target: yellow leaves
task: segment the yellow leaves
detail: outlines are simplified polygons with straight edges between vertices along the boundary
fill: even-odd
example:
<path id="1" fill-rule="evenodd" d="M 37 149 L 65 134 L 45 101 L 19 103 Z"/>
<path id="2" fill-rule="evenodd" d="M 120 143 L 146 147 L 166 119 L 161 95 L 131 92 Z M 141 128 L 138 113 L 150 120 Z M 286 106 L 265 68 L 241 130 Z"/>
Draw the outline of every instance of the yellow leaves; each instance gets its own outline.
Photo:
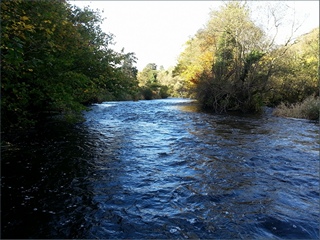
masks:
<path id="1" fill-rule="evenodd" d="M 19 20 L 24 21 L 28 21 L 30 19 L 26 16 L 23 16 L 19 18 L 21 19 Z"/>
<path id="2" fill-rule="evenodd" d="M 25 26 L 24 24 L 24 29 L 27 31 L 33 31 L 35 27 L 33 25 L 27 24 Z"/>
<path id="3" fill-rule="evenodd" d="M 52 28 L 52 32 L 54 32 L 56 30 L 56 26 L 58 25 L 54 24 Z"/>
<path id="4" fill-rule="evenodd" d="M 32 31 L 30 32 L 34 31 L 35 28 L 36 27 L 30 24 L 25 23 L 25 22 L 30 20 L 29 17 L 25 16 L 21 16 L 20 18 L 20 22 L 18 22 L 16 23 L 19 28 L 21 28 L 18 30 L 27 31 Z"/>
<path id="5" fill-rule="evenodd" d="M 187 66 L 186 67 L 185 71 L 182 72 L 181 75 L 186 81 L 193 84 L 198 80 L 198 76 L 200 76 L 204 69 L 202 68 L 204 67 L 200 65 L 202 64 L 191 64 Z"/>
<path id="6" fill-rule="evenodd" d="M 45 26 L 41 23 L 39 27 L 38 26 L 39 30 L 45 31 L 44 32 L 48 35 L 52 35 L 55 30 L 56 30 L 56 26 L 58 25 L 54 24 L 53 25 L 50 29 L 50 26 L 49 25 L 53 24 L 51 23 L 53 22 L 49 20 L 45 20 L 41 22 L 48 24 L 47 25 L 47 26 Z"/>
<path id="7" fill-rule="evenodd" d="M 65 20 L 63 20 L 62 23 L 63 26 L 68 24 L 69 22 Z"/>
<path id="8" fill-rule="evenodd" d="M 51 35 L 53 33 L 50 29 L 46 28 L 44 28 L 45 32 L 49 35 Z"/>
<path id="9" fill-rule="evenodd" d="M 11 27 L 11 28 L 15 33 L 16 36 L 21 36 L 19 37 L 25 38 L 24 34 L 22 33 L 25 31 L 34 32 L 35 26 L 34 26 L 30 24 L 26 24 L 25 22 L 21 21 L 17 22 L 13 21 L 13 23 Z M 24 17 L 20 17 L 25 20 L 26 18 L 27 20 L 27 17 L 23 18 Z"/>
<path id="10" fill-rule="evenodd" d="M 309 56 L 310 57 L 306 58 L 306 61 L 308 64 L 313 63 L 317 63 L 318 62 L 317 58 L 313 56 Z"/>
<path id="11" fill-rule="evenodd" d="M 210 51 L 206 52 L 202 52 L 204 53 L 198 57 L 199 60 L 202 64 L 205 69 L 210 69 L 213 63 L 213 56 L 212 52 L 208 52 Z"/>

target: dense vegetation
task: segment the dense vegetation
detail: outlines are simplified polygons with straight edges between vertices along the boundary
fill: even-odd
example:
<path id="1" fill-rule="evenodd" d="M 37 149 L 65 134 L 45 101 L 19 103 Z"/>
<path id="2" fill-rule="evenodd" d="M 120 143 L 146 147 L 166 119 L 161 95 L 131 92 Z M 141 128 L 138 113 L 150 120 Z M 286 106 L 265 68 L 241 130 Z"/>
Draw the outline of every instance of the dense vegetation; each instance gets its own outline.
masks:
<path id="1" fill-rule="evenodd" d="M 137 70 L 134 66 L 136 59 L 133 53 L 116 52 L 110 49 L 114 35 L 102 32 L 99 25 L 102 21 L 100 14 L 87 8 L 83 9 L 69 5 L 66 1 L 57 0 L 51 1 L 38 1 L 6 0 L 1 2 L 1 118 L 2 130 L 15 126 L 24 127 L 32 125 L 45 114 L 57 113 L 70 118 L 84 109 L 88 104 L 105 100 L 134 98 L 137 93 L 138 83 L 136 79 Z"/>
<path id="2" fill-rule="evenodd" d="M 247 112 L 260 111 L 263 105 L 275 106 L 281 104 L 293 104 L 301 102 L 310 96 L 317 97 L 319 93 L 318 84 L 319 40 L 319 27 L 311 32 L 296 39 L 292 38 L 295 28 L 293 19 L 292 21 L 292 35 L 288 37 L 283 44 L 276 44 L 275 39 L 279 30 L 282 16 L 277 16 L 275 10 L 271 9 L 269 13 L 269 21 L 274 23 L 275 34 L 271 37 L 268 32 L 254 22 L 251 17 L 251 12 L 245 2 L 227 2 L 219 11 L 212 11 L 210 18 L 204 28 L 199 30 L 186 44 L 185 50 L 180 54 L 178 63 L 173 72 L 175 76 L 181 79 L 190 96 L 197 98 L 204 106 L 212 109 L 217 112 L 224 112 L 232 110 Z M 314 119 L 319 117 L 312 114 Z M 316 97 L 315 101 L 320 101 Z"/>
<path id="3" fill-rule="evenodd" d="M 260 26 L 252 19 L 250 10 L 246 3 L 233 1 L 225 3 L 219 10 L 211 12 L 210 18 L 206 25 L 187 41 L 185 49 L 179 56 L 177 65 L 166 70 L 162 67 L 158 69 L 156 63 L 150 63 L 139 73 L 134 65 L 137 59 L 134 53 L 117 52 L 111 49 L 114 35 L 102 32 L 100 25 L 103 20 L 99 13 L 88 8 L 81 9 L 70 5 L 65 0 L 40 1 L 6 0 L 1 2 L 1 116 L 2 132 L 9 127 L 26 127 L 34 125 L 37 121 L 45 116 L 54 114 L 71 119 L 78 116 L 88 104 L 109 100 L 129 100 L 163 98 L 170 96 L 197 98 L 201 104 L 217 112 L 223 112 L 234 110 L 245 112 L 260 111 L 262 106 L 279 106 L 277 115 L 300 109 L 300 116 L 315 119 L 319 118 L 318 64 L 319 60 L 319 28 L 294 40 L 291 35 L 283 44 L 276 44 L 275 39 L 281 24 L 281 18 L 274 10 L 270 9 L 270 22 L 274 22 L 275 35 L 270 36 L 268 31 Z M 312 113 L 307 113 L 308 109 L 312 109 Z"/>
<path id="4" fill-rule="evenodd" d="M 172 83 L 173 83 L 171 75 L 169 71 L 167 71 L 161 66 L 159 70 L 157 69 L 157 65 L 154 63 L 150 63 L 140 72 L 138 72 L 138 76 L 137 77 L 141 91 L 141 98 L 148 100 L 153 99 L 162 98 L 166 98 L 169 96 L 173 96 L 173 92 L 169 90 L 173 88 Z"/>
<path id="5" fill-rule="evenodd" d="M 137 78 L 139 83 L 140 91 L 140 98 L 145 99 L 149 99 L 166 98 L 170 96 L 173 97 L 190 97 L 190 93 L 186 87 L 185 81 L 179 76 L 174 76 L 174 67 L 170 67 L 166 70 L 162 65 L 158 70 L 156 63 L 148 63 L 142 71 L 138 72 Z"/>
<path id="6" fill-rule="evenodd" d="M 313 120 L 319 120 L 320 102 L 320 101 L 319 97 L 310 96 L 301 102 L 300 102 L 289 104 L 282 103 L 275 108 L 273 112 L 274 115 L 283 117 L 300 118 L 308 119 Z"/>

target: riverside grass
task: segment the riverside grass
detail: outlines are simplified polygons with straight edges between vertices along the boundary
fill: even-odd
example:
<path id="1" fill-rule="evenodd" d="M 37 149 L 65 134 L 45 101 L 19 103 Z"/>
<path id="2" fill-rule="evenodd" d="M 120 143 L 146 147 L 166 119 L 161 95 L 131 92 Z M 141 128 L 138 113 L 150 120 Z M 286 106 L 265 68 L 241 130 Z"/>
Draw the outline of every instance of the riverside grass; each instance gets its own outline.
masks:
<path id="1" fill-rule="evenodd" d="M 317 97 L 311 96 L 307 98 L 302 102 L 298 103 L 289 105 L 284 104 L 286 103 L 281 103 L 278 107 L 277 106 L 273 112 L 274 116 L 286 117 L 299 118 L 313 120 L 318 120 L 319 122 L 320 101 L 320 97 Z"/>

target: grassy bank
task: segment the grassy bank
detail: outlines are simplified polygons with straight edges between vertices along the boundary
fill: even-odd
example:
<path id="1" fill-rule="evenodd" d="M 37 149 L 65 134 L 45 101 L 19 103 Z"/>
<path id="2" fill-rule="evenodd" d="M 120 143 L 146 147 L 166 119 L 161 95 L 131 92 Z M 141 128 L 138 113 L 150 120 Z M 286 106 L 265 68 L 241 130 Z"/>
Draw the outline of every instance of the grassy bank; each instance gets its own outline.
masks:
<path id="1" fill-rule="evenodd" d="M 296 118 L 300 118 L 312 120 L 319 120 L 320 102 L 320 98 L 318 97 L 311 96 L 307 98 L 303 101 L 304 102 L 288 105 L 282 103 L 277 107 L 276 108 L 273 113 L 275 116 L 288 117 Z"/>

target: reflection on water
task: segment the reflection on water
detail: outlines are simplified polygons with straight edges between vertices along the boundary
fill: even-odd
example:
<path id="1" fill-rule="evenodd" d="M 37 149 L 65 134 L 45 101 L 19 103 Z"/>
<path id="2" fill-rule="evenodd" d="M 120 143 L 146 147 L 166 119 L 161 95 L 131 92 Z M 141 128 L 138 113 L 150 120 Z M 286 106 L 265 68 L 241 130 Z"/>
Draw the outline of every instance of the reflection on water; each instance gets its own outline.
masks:
<path id="1" fill-rule="evenodd" d="M 201 238 L 286 238 L 304 239 L 319 238 L 319 155 L 318 126 L 314 123 L 303 120 L 276 118 L 267 113 L 260 115 L 218 115 L 201 112 L 195 103 L 186 99 L 167 99 L 163 100 L 131 102 L 111 102 L 95 105 L 86 114 L 86 123 L 74 127 L 52 124 L 2 149 L 2 238 Z"/>

